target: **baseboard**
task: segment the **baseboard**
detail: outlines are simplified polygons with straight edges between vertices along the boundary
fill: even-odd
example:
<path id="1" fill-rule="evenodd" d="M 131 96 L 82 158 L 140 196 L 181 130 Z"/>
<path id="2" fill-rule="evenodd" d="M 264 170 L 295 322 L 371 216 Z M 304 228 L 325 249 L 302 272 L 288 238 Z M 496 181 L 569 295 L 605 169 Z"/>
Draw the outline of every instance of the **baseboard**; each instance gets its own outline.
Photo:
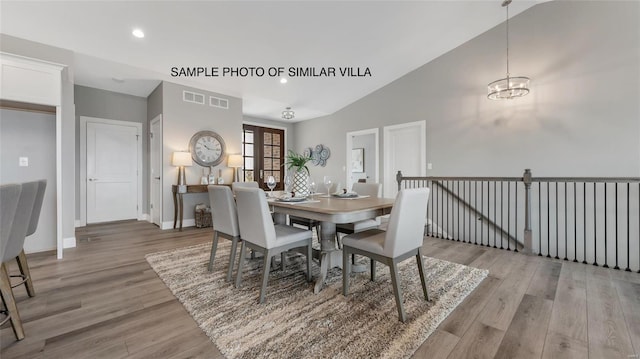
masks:
<path id="1" fill-rule="evenodd" d="M 137 219 L 140 221 L 146 221 L 150 222 L 151 221 L 150 218 L 149 214 L 144 213 Z"/>
<path id="2" fill-rule="evenodd" d="M 82 227 L 81 220 L 77 219 L 79 220 L 75 220 L 75 228 Z"/>
<path id="3" fill-rule="evenodd" d="M 185 219 L 184 221 L 183 219 L 183 223 L 182 227 L 184 228 L 189 227 L 194 227 L 195 225 L 195 219 Z M 162 224 L 161 229 L 164 230 L 169 229 L 173 229 L 173 221 L 163 221 Z"/>
<path id="4" fill-rule="evenodd" d="M 64 238 L 63 241 L 63 248 L 75 248 L 76 246 L 76 238 L 74 237 L 70 237 L 68 238 Z"/>

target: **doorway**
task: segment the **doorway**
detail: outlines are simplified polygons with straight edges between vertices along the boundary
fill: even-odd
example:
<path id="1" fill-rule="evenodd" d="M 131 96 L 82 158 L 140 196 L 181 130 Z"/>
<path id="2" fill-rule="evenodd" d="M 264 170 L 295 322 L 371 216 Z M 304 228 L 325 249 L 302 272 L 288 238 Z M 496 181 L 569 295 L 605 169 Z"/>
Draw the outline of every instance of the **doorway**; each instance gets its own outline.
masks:
<path id="1" fill-rule="evenodd" d="M 394 198 L 397 193 L 396 173 L 400 170 L 404 176 L 426 176 L 426 121 L 419 121 L 403 124 L 383 127 L 384 145 L 384 185 L 383 187 L 384 197 L 390 198 Z"/>
<path id="2" fill-rule="evenodd" d="M 353 183 L 363 180 L 367 182 L 375 183 L 379 182 L 379 128 L 373 128 L 364 130 L 349 132 L 346 135 L 346 180 L 347 188 L 351 188 Z"/>
<path id="3" fill-rule="evenodd" d="M 140 136 L 143 124 L 131 122 L 85 117 L 81 117 L 81 225 L 87 224 L 140 218 L 142 159 L 141 161 L 142 148 Z"/>

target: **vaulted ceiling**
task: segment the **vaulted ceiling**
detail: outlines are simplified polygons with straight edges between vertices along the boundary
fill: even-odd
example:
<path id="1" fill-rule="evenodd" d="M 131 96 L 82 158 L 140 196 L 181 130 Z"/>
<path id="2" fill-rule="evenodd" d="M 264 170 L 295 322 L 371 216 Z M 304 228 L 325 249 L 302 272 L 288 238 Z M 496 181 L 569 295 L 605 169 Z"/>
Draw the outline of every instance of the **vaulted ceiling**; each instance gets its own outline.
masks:
<path id="1" fill-rule="evenodd" d="M 70 50 L 75 53 L 74 76 L 76 84 L 145 97 L 163 80 L 242 98 L 244 115 L 281 120 L 280 115 L 284 107 L 291 106 L 296 113 L 296 121 L 330 114 L 376 90 L 504 21 L 505 13 L 500 1 L 471 1 L 138 1 L 1 1 L 0 6 L 0 31 L 9 35 Z M 280 76 L 269 76 L 268 69 L 282 67 L 287 75 L 289 68 L 313 68 L 318 72 L 335 68 L 335 76 L 287 76 L 288 83 L 280 84 Z M 171 77 L 172 67 L 181 68 L 205 67 L 211 75 L 212 68 L 218 68 L 218 76 Z M 241 76 L 221 73 L 224 68 L 264 67 L 265 75 Z M 542 1 L 515 0 L 510 6 L 511 17 Z M 351 68 L 366 76 L 342 76 L 339 68 Z M 141 28 L 146 35 L 142 40 L 131 35 L 134 28 Z"/>

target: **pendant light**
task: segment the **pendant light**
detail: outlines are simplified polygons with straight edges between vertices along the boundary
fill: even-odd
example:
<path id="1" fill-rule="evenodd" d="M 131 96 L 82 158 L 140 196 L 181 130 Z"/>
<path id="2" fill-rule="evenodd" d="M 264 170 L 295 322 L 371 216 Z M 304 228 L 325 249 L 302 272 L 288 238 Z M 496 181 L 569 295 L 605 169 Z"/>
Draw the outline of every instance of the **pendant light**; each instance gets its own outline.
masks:
<path id="1" fill-rule="evenodd" d="M 282 118 L 286 120 L 289 120 L 294 118 L 295 117 L 295 113 L 292 109 L 291 111 L 291 107 L 286 107 L 285 111 L 282 112 Z"/>
<path id="2" fill-rule="evenodd" d="M 513 0 L 504 0 L 501 6 L 506 8 L 506 43 L 507 65 L 506 78 L 501 79 L 490 83 L 488 86 L 488 98 L 492 100 L 507 99 L 512 99 L 524 96 L 529 93 L 529 89 L 530 79 L 527 77 L 511 77 L 509 71 L 509 17 L 508 6 Z"/>

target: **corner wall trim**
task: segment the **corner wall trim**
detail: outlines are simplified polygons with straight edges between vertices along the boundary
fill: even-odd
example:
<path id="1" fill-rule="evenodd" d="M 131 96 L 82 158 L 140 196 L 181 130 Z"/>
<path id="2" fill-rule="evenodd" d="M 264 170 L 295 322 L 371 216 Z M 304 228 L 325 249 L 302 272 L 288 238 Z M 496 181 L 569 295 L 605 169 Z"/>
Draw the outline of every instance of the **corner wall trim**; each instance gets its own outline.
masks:
<path id="1" fill-rule="evenodd" d="M 82 227 L 82 225 L 81 220 L 77 219 L 76 221 L 75 219 L 75 228 Z"/>

